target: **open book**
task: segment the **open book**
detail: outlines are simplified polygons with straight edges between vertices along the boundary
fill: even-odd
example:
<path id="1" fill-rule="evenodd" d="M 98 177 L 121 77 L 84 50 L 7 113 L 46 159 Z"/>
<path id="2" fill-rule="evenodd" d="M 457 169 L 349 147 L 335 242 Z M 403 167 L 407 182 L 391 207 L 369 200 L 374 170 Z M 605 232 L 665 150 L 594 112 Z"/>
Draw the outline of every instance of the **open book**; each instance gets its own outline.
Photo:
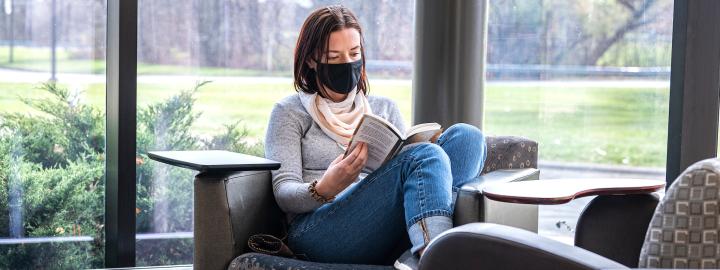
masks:
<path id="1" fill-rule="evenodd" d="M 410 127 L 407 132 L 400 132 L 396 127 L 386 120 L 378 116 L 370 114 L 365 114 L 358 125 L 349 144 L 345 153 L 345 156 L 352 151 L 358 142 L 366 142 L 368 149 L 368 158 L 366 163 L 366 167 L 373 171 L 378 168 L 393 157 L 405 146 L 413 143 L 424 142 L 434 142 L 441 133 L 442 129 L 440 125 L 436 123 L 428 123 L 420 124 Z"/>

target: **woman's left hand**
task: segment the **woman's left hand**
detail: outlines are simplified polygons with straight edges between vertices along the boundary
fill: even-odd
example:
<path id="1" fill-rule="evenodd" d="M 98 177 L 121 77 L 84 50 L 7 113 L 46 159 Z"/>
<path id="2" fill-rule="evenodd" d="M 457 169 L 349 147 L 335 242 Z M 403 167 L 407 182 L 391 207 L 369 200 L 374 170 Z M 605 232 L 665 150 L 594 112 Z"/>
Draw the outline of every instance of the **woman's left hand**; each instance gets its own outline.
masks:
<path id="1" fill-rule="evenodd" d="M 365 166 L 367 159 L 368 146 L 364 143 L 359 143 L 344 159 L 342 154 L 332 162 L 321 179 L 316 186 L 316 189 L 319 194 L 327 198 L 335 196 L 356 180 L 362 170 Z"/>

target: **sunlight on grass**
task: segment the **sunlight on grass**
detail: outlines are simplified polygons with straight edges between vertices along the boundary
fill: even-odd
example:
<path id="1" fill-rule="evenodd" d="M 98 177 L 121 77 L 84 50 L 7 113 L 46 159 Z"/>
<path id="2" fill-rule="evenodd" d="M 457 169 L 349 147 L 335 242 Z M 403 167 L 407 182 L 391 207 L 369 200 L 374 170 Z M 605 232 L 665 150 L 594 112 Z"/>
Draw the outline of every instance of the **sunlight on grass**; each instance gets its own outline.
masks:
<path id="1" fill-rule="evenodd" d="M 539 141 L 541 159 L 546 160 L 660 167 L 665 164 L 667 135 L 668 90 L 662 87 L 606 88 L 593 86 L 579 87 L 518 86 L 490 83 L 487 88 L 485 100 L 485 130 L 486 134 L 523 136 Z M 287 81 L 276 82 L 212 82 L 198 90 L 195 110 L 202 113 L 196 124 L 194 132 L 205 135 L 219 133 L 223 125 L 240 120 L 250 130 L 253 137 L 262 140 L 272 106 L 278 100 L 295 92 Z M 410 121 L 411 111 L 411 81 L 390 81 L 376 80 L 371 82 L 371 95 L 387 96 L 396 101 L 406 122 Z M 37 97 L 45 94 L 35 89 L 36 85 L 18 83 L 12 84 L 0 83 L 0 112 L 27 112 L 29 108 L 19 101 L 19 97 Z M 148 84 L 142 82 L 138 87 L 138 106 L 144 106 L 167 98 L 193 85 L 173 82 Z M 88 102 L 99 108 L 104 108 L 104 84 L 76 85 L 71 86 L 72 91 L 83 91 L 84 102 Z"/>

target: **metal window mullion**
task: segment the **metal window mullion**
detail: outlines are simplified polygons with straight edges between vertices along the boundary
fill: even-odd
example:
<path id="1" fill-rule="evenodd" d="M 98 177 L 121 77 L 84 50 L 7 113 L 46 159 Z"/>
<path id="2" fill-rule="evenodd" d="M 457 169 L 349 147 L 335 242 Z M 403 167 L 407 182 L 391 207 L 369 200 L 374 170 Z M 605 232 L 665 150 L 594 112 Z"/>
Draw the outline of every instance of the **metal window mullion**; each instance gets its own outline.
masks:
<path id="1" fill-rule="evenodd" d="M 446 127 L 458 122 L 465 122 L 481 128 L 483 117 L 483 101 L 487 32 L 488 0 L 468 0 L 466 1 L 416 1 L 415 6 L 415 37 L 413 81 L 413 115 L 412 124 L 427 122 L 436 122 Z"/>
<path id="2" fill-rule="evenodd" d="M 718 119 L 720 90 L 720 16 L 720 1 L 712 0 L 674 0 L 672 54 L 669 110 L 666 179 L 668 187 L 677 176 L 690 165 L 700 160 L 717 156 Z"/>
<path id="3" fill-rule="evenodd" d="M 135 173 L 136 138 L 137 56 L 137 18 L 138 0 L 108 0 L 107 7 L 107 41 L 106 64 L 107 79 L 106 90 L 106 163 L 105 222 L 105 267 L 126 267 L 135 265 L 135 241 L 136 235 L 135 218 L 136 196 Z"/>

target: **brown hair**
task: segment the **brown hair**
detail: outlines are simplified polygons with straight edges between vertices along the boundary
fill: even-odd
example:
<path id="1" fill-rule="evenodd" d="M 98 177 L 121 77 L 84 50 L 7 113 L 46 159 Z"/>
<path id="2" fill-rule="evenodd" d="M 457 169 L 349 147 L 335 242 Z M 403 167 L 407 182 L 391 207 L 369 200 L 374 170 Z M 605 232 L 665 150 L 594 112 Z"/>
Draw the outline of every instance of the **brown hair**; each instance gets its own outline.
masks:
<path id="1" fill-rule="evenodd" d="M 311 13 L 302 25 L 295 49 L 294 56 L 294 86 L 296 91 L 302 91 L 310 94 L 317 93 L 321 96 L 327 98 L 321 91 L 316 79 L 317 74 L 308 64 L 308 60 L 313 60 L 317 63 L 321 63 L 323 53 L 327 60 L 329 48 L 329 38 L 331 33 L 348 28 L 356 29 L 360 35 L 360 44 L 362 67 L 361 75 L 357 86 L 357 90 L 367 94 L 368 90 L 367 76 L 365 70 L 365 60 L 364 41 L 361 28 L 355 15 L 348 9 L 340 5 L 334 5 L 320 8 Z M 325 72 L 324 76 L 327 78 L 328 74 Z"/>

